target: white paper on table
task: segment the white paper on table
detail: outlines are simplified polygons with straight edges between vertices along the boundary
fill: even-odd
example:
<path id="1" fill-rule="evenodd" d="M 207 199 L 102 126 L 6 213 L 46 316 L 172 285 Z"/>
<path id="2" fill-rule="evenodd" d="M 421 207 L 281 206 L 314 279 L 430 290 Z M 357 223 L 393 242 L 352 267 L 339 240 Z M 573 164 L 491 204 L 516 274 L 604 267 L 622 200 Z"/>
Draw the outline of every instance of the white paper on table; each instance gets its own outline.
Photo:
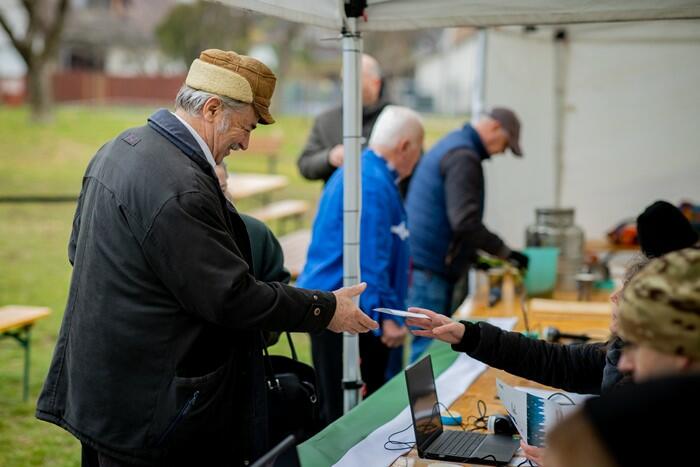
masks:
<path id="1" fill-rule="evenodd" d="M 530 391 L 523 391 L 515 388 L 498 379 L 496 382 L 498 395 L 522 438 L 531 446 L 544 447 L 545 437 L 548 431 L 563 418 L 566 412 L 563 406 L 556 402 L 535 394 Z"/>

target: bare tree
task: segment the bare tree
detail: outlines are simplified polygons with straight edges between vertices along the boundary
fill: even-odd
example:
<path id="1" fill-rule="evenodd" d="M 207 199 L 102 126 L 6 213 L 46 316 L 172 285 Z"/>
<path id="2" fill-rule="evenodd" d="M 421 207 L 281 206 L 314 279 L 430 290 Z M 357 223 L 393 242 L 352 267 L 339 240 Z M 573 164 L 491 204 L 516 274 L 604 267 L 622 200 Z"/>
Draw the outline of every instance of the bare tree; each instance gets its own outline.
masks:
<path id="1" fill-rule="evenodd" d="M 21 4 L 25 10 L 28 20 L 26 29 L 23 35 L 18 31 L 12 29 L 4 13 L 0 10 L 0 25 L 9 37 L 11 42 L 27 65 L 29 92 L 32 119 L 36 121 L 49 121 L 52 115 L 53 99 L 51 83 L 51 75 L 60 42 L 60 38 L 69 6 L 69 0 L 21 0 Z"/>

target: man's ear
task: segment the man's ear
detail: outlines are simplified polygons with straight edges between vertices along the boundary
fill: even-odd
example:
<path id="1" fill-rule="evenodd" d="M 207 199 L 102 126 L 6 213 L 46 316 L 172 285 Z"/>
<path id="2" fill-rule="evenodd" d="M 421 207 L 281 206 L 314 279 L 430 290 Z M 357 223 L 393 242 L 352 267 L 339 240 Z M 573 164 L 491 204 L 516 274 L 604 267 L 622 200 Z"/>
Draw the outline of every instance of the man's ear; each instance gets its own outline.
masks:
<path id="1" fill-rule="evenodd" d="M 410 149 L 411 143 L 410 138 L 403 137 L 399 142 L 399 148 L 402 153 L 404 153 Z"/>
<path id="2" fill-rule="evenodd" d="M 223 104 L 219 98 L 215 97 L 210 97 L 205 103 L 202 110 L 204 119 L 209 122 L 213 121 L 217 113 L 221 111 Z"/>

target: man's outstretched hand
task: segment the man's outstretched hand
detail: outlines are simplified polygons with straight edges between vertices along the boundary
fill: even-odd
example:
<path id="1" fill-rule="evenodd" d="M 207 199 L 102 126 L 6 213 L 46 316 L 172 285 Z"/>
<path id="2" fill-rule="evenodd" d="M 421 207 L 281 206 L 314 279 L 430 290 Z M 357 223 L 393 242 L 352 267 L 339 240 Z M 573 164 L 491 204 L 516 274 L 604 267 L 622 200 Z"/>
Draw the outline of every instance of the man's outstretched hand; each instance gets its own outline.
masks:
<path id="1" fill-rule="evenodd" d="M 371 319 L 354 304 L 352 298 L 361 294 L 366 289 L 366 283 L 362 283 L 348 287 L 344 287 L 333 292 L 336 297 L 336 310 L 334 315 L 327 328 L 335 333 L 347 332 L 355 334 L 367 332 L 378 328 L 378 323 Z"/>

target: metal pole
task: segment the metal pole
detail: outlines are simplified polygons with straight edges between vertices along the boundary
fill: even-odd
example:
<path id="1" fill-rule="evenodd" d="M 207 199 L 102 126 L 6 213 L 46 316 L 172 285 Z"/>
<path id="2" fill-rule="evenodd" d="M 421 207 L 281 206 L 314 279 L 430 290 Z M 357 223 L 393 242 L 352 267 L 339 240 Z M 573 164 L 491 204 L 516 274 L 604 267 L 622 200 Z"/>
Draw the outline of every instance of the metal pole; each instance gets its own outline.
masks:
<path id="1" fill-rule="evenodd" d="M 554 83 L 555 87 L 554 100 L 555 109 L 554 118 L 554 162 L 555 166 L 554 195 L 554 206 L 559 209 L 562 204 L 563 176 L 564 172 L 564 144 L 566 92 L 566 82 L 568 66 L 567 41 L 567 34 L 565 29 L 557 29 L 554 34 Z"/>
<path id="2" fill-rule="evenodd" d="M 484 28 L 479 28 L 477 35 L 476 54 L 474 78 L 471 95 L 471 122 L 477 122 L 485 111 L 485 89 L 486 71 L 487 49 L 487 30 Z"/>
<path id="3" fill-rule="evenodd" d="M 357 30 L 357 18 L 347 18 L 347 28 L 343 31 L 342 45 L 343 49 L 343 102 L 344 186 L 343 225 L 344 229 L 343 246 L 343 286 L 350 286 L 360 283 L 360 218 L 362 201 L 361 196 L 361 162 L 360 155 L 362 140 L 361 78 L 360 67 L 362 48 L 362 39 Z M 360 399 L 359 390 L 362 384 L 359 368 L 359 343 L 357 335 L 343 333 L 343 368 L 344 412 L 346 413 L 358 404 Z M 355 303 L 359 305 L 359 298 L 355 297 Z"/>

